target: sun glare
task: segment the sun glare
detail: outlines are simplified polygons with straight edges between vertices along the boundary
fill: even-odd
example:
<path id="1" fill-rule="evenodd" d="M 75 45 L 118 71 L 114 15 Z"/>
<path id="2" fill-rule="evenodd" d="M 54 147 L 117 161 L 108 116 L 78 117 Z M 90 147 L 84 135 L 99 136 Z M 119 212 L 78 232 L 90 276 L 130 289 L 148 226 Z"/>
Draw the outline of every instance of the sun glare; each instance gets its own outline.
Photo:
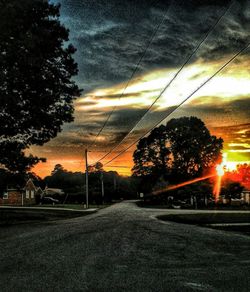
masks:
<path id="1" fill-rule="evenodd" d="M 233 161 L 227 161 L 225 165 L 226 170 L 229 171 L 233 171 L 237 170 L 237 165 L 241 162 Z"/>
<path id="2" fill-rule="evenodd" d="M 223 176 L 224 174 L 224 166 L 221 164 L 220 164 L 216 166 L 216 171 L 218 176 Z"/>

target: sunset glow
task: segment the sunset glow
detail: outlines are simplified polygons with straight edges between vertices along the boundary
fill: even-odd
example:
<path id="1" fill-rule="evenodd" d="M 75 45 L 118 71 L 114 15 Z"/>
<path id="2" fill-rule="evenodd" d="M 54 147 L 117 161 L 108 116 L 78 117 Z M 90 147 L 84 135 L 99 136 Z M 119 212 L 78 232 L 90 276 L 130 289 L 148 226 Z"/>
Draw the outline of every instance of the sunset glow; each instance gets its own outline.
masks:
<path id="1" fill-rule="evenodd" d="M 76 108 L 80 111 L 86 111 L 95 109 L 106 108 L 116 106 L 121 107 L 128 106 L 149 106 L 152 102 L 160 93 L 163 88 L 163 85 L 168 83 L 173 77 L 177 70 L 162 69 L 144 75 L 132 81 L 123 93 L 124 84 L 92 92 L 85 95 L 76 102 Z M 218 104 L 238 99 L 240 97 L 247 98 L 250 93 L 250 88 L 249 75 L 245 66 L 237 67 L 233 66 L 230 70 L 230 75 L 224 74 L 218 75 L 192 98 L 189 103 L 197 105 L 196 99 L 199 99 L 199 104 L 205 105 L 210 102 L 210 96 L 216 96 Z M 178 105 L 201 84 L 211 76 L 226 60 L 220 60 L 220 63 L 213 63 L 207 64 L 199 63 L 190 65 L 180 73 L 178 77 L 164 93 L 162 97 L 157 104 L 156 109 L 161 110 L 168 107 Z M 247 65 L 247 59 L 241 63 Z"/>
<path id="2" fill-rule="evenodd" d="M 219 198 L 221 190 L 221 188 L 222 176 L 224 175 L 226 166 L 227 164 L 227 153 L 223 153 L 222 158 L 222 162 L 216 166 L 216 169 L 217 175 L 214 187 L 213 193 L 215 198 L 215 202 L 217 202 Z"/>
<path id="3" fill-rule="evenodd" d="M 102 122 L 105 117 L 101 118 L 103 108 L 108 113 L 114 106 L 118 109 L 135 108 L 145 108 L 149 106 L 162 90 L 162 86 L 170 81 L 174 74 L 175 70 L 165 69 L 161 69 L 133 79 L 121 98 L 124 83 L 88 93 L 80 98 L 75 102 L 76 114 L 76 118 L 75 123 L 81 123 L 82 116 L 90 110 L 93 112 L 91 119 L 92 123 L 98 122 Z M 184 108 L 205 108 L 213 104 L 216 112 L 216 107 L 222 107 L 233 101 L 238 99 L 247 100 L 250 93 L 250 78 L 246 71 L 246 67 L 233 65 L 230 69 L 228 74 L 225 72 L 215 78 L 203 88 L 199 91 L 186 103 Z M 154 111 L 161 111 L 171 106 L 175 106 L 182 102 L 186 97 L 190 93 L 215 71 L 218 65 L 213 63 L 209 64 L 196 63 L 188 66 L 183 72 L 180 77 L 175 80 L 155 106 Z M 246 155 L 249 157 L 249 143 L 246 144 L 248 129 L 239 129 L 234 134 L 232 131 L 227 134 L 229 142 L 225 146 L 229 159 L 224 166 L 229 170 L 235 170 L 238 163 L 245 162 L 249 162 Z M 225 139 L 224 133 L 220 133 L 222 128 L 218 131 L 213 129 L 218 124 L 218 120 L 205 116 L 200 112 L 203 119 L 208 127 L 212 127 L 212 133 Z M 69 170 L 83 170 L 78 166 L 82 163 L 78 154 L 74 153 L 75 158 L 71 157 L 67 158 L 65 162 Z M 34 171 L 37 171 L 39 175 L 44 176 L 52 168 L 49 163 L 35 167 Z M 126 166 L 132 168 L 132 156 L 129 160 L 127 155 L 121 156 L 121 164 Z M 108 142 L 112 136 L 111 132 L 108 137 L 105 132 L 97 138 L 96 143 Z M 231 111 L 229 114 L 223 116 L 221 124 L 227 126 L 230 122 Z M 59 139 L 56 138 L 42 148 L 38 147 L 32 147 L 33 151 L 37 148 L 46 151 L 50 144 L 54 144 Z M 242 58 L 242 64 L 247 65 L 247 60 Z M 71 133 L 64 130 L 65 137 Z M 67 161 L 71 160 L 76 161 L 73 165 Z M 178 111 L 171 116 L 178 117 Z M 229 139 L 233 135 L 241 137 Z M 130 170 L 128 169 L 125 174 L 130 175 Z M 56 159 L 52 155 L 50 162 Z M 101 157 L 97 152 L 96 155 L 92 154 L 96 157 Z M 76 151 L 73 144 L 72 151 Z"/>
<path id="4" fill-rule="evenodd" d="M 224 166 L 220 164 L 216 166 L 216 171 L 218 176 L 223 176 L 224 174 L 224 168 L 223 170 Z"/>
<path id="5" fill-rule="evenodd" d="M 77 50 L 75 57 L 79 67 L 78 85 L 83 89 L 82 96 L 75 100 L 74 105 L 75 110 L 73 123 L 64 125 L 61 133 L 43 146 L 32 146 L 30 152 L 35 155 L 46 157 L 48 162 L 36 166 L 33 170 L 42 176 L 50 173 L 54 163 L 62 163 L 68 171 L 83 170 L 83 155 L 85 148 L 90 145 L 112 111 L 114 111 L 91 149 L 91 163 L 101 157 L 121 141 L 143 115 L 161 93 L 161 97 L 142 120 L 117 149 L 101 162 L 105 163 L 139 138 L 172 110 L 176 108 L 203 83 L 225 64 L 241 47 L 249 37 L 249 29 L 246 23 L 242 25 L 238 16 L 246 17 L 249 13 L 249 4 L 243 9 L 240 5 L 234 4 L 213 31 L 208 36 L 197 51 L 177 75 L 178 71 L 210 28 L 211 20 L 221 15 L 221 6 L 202 4 L 205 8 L 202 17 L 204 21 L 200 22 L 200 10 L 189 11 L 183 1 L 178 10 L 172 7 L 168 20 L 164 21 L 138 66 L 136 65 L 147 46 L 147 38 L 155 29 L 155 22 L 163 12 L 155 7 L 140 7 L 144 12 L 137 20 L 137 27 L 132 26 L 123 14 L 117 18 L 107 21 L 116 11 L 99 18 L 91 17 L 89 20 L 80 8 L 78 14 L 72 15 L 72 11 L 66 7 L 62 10 L 62 22 L 69 28 L 73 42 Z M 250 152 L 249 137 L 250 129 L 248 109 L 250 92 L 249 55 L 249 48 L 243 52 L 221 72 L 164 120 L 163 125 L 172 118 L 178 118 L 182 116 L 195 116 L 201 119 L 212 134 L 223 139 L 223 150 L 228 156 L 224 168 L 231 171 L 236 169 L 237 164 L 250 163 Z M 126 169 L 115 168 L 116 171 L 131 174 L 135 146 L 115 160 L 113 165 L 124 165 Z M 185 34 L 188 20 L 189 35 Z M 90 13 L 96 14 L 95 10 L 90 9 Z M 169 82 L 175 78 L 169 87 Z M 136 68 L 135 74 L 131 75 Z M 165 86 L 167 90 L 163 93 Z"/>

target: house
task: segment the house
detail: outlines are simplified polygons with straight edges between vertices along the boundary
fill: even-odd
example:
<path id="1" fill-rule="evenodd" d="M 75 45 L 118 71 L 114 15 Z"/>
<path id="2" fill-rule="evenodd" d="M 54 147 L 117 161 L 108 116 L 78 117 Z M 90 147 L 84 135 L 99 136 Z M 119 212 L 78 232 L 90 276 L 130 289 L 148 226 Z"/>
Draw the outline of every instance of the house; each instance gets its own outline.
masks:
<path id="1" fill-rule="evenodd" d="M 24 205 L 24 201 L 23 192 L 21 189 L 17 188 L 7 188 L 3 194 L 3 196 L 4 197 L 0 198 L 0 205 Z"/>
<path id="2" fill-rule="evenodd" d="M 14 205 L 18 206 L 30 205 L 34 205 L 36 202 L 36 197 L 38 189 L 37 189 L 32 180 L 33 179 L 29 179 L 23 188 L 17 187 L 13 188 L 7 187 L 6 191 L 4 193 L 2 198 L 0 198 L 0 205 Z"/>

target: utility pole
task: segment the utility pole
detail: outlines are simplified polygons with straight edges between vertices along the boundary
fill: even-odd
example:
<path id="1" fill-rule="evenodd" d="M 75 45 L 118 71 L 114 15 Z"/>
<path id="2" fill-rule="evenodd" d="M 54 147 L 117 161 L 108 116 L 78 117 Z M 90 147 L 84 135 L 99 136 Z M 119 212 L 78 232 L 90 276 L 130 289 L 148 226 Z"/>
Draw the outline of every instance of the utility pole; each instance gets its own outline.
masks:
<path id="1" fill-rule="evenodd" d="M 101 172 L 101 177 L 100 175 L 101 181 L 101 188 L 102 200 L 102 204 L 104 201 L 104 185 L 103 176 L 103 172 Z"/>
<path id="2" fill-rule="evenodd" d="M 113 177 L 114 187 L 114 192 L 116 192 L 116 178 L 115 173 L 113 173 Z"/>
<path id="3" fill-rule="evenodd" d="M 86 186 L 86 208 L 90 207 L 88 205 L 89 190 L 88 181 L 88 159 L 87 154 L 88 156 L 88 151 L 89 150 L 85 149 L 85 162 L 86 168 L 85 172 Z"/>

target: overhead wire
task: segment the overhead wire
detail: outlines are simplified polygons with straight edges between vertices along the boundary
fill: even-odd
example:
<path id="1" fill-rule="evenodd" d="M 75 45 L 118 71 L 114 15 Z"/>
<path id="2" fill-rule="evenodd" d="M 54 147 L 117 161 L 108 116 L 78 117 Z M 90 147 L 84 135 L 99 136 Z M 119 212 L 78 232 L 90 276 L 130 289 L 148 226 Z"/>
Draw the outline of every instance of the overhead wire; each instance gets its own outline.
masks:
<path id="1" fill-rule="evenodd" d="M 175 108 L 172 110 L 152 127 L 145 133 L 139 138 L 123 150 L 120 152 L 114 157 L 107 162 L 102 165 L 105 166 L 110 163 L 123 154 L 137 143 L 144 137 L 151 132 L 152 128 L 153 129 L 163 121 L 167 118 L 175 111 L 179 108 L 189 99 L 198 91 L 209 82 L 217 75 L 223 70 L 233 61 L 243 52 L 250 47 L 250 43 L 249 43 L 241 49 L 231 58 L 218 70 L 189 95 Z"/>
<path id="2" fill-rule="evenodd" d="M 118 100 L 120 100 L 124 94 L 129 85 L 131 81 L 138 69 L 141 62 L 145 56 L 156 35 L 159 29 L 165 20 L 168 12 L 168 10 L 171 4 L 170 4 L 167 9 L 161 21 L 156 25 L 154 30 L 149 40 L 138 61 L 133 70 L 131 75 L 127 81 L 124 88 L 123 89 L 122 93 L 119 96 Z M 110 118 L 113 114 L 115 111 L 117 107 L 117 105 L 115 105 L 112 109 L 107 118 L 104 122 L 102 126 L 96 135 L 93 142 L 87 147 L 90 148 L 95 144 L 95 143 L 98 137 L 99 137 L 103 130 L 106 126 Z"/>
<path id="3" fill-rule="evenodd" d="M 232 0 L 230 3 L 220 16 L 216 21 L 210 28 L 198 44 L 178 70 L 173 77 L 161 91 L 160 93 L 150 106 L 147 109 L 135 124 L 129 131 L 122 139 L 120 142 L 111 149 L 97 161 L 96 162 L 96 163 L 101 161 L 104 159 L 122 144 L 125 139 L 131 134 L 150 111 L 163 94 L 169 87 L 178 76 L 180 73 L 189 62 L 191 59 L 197 52 L 202 45 L 207 39 L 208 37 L 220 22 L 232 6 L 234 2 L 234 0 Z"/>
<path id="4" fill-rule="evenodd" d="M 110 165 L 112 166 L 107 166 L 107 168 L 112 168 L 110 167 L 115 168 L 131 168 L 128 166 L 118 166 Z"/>

